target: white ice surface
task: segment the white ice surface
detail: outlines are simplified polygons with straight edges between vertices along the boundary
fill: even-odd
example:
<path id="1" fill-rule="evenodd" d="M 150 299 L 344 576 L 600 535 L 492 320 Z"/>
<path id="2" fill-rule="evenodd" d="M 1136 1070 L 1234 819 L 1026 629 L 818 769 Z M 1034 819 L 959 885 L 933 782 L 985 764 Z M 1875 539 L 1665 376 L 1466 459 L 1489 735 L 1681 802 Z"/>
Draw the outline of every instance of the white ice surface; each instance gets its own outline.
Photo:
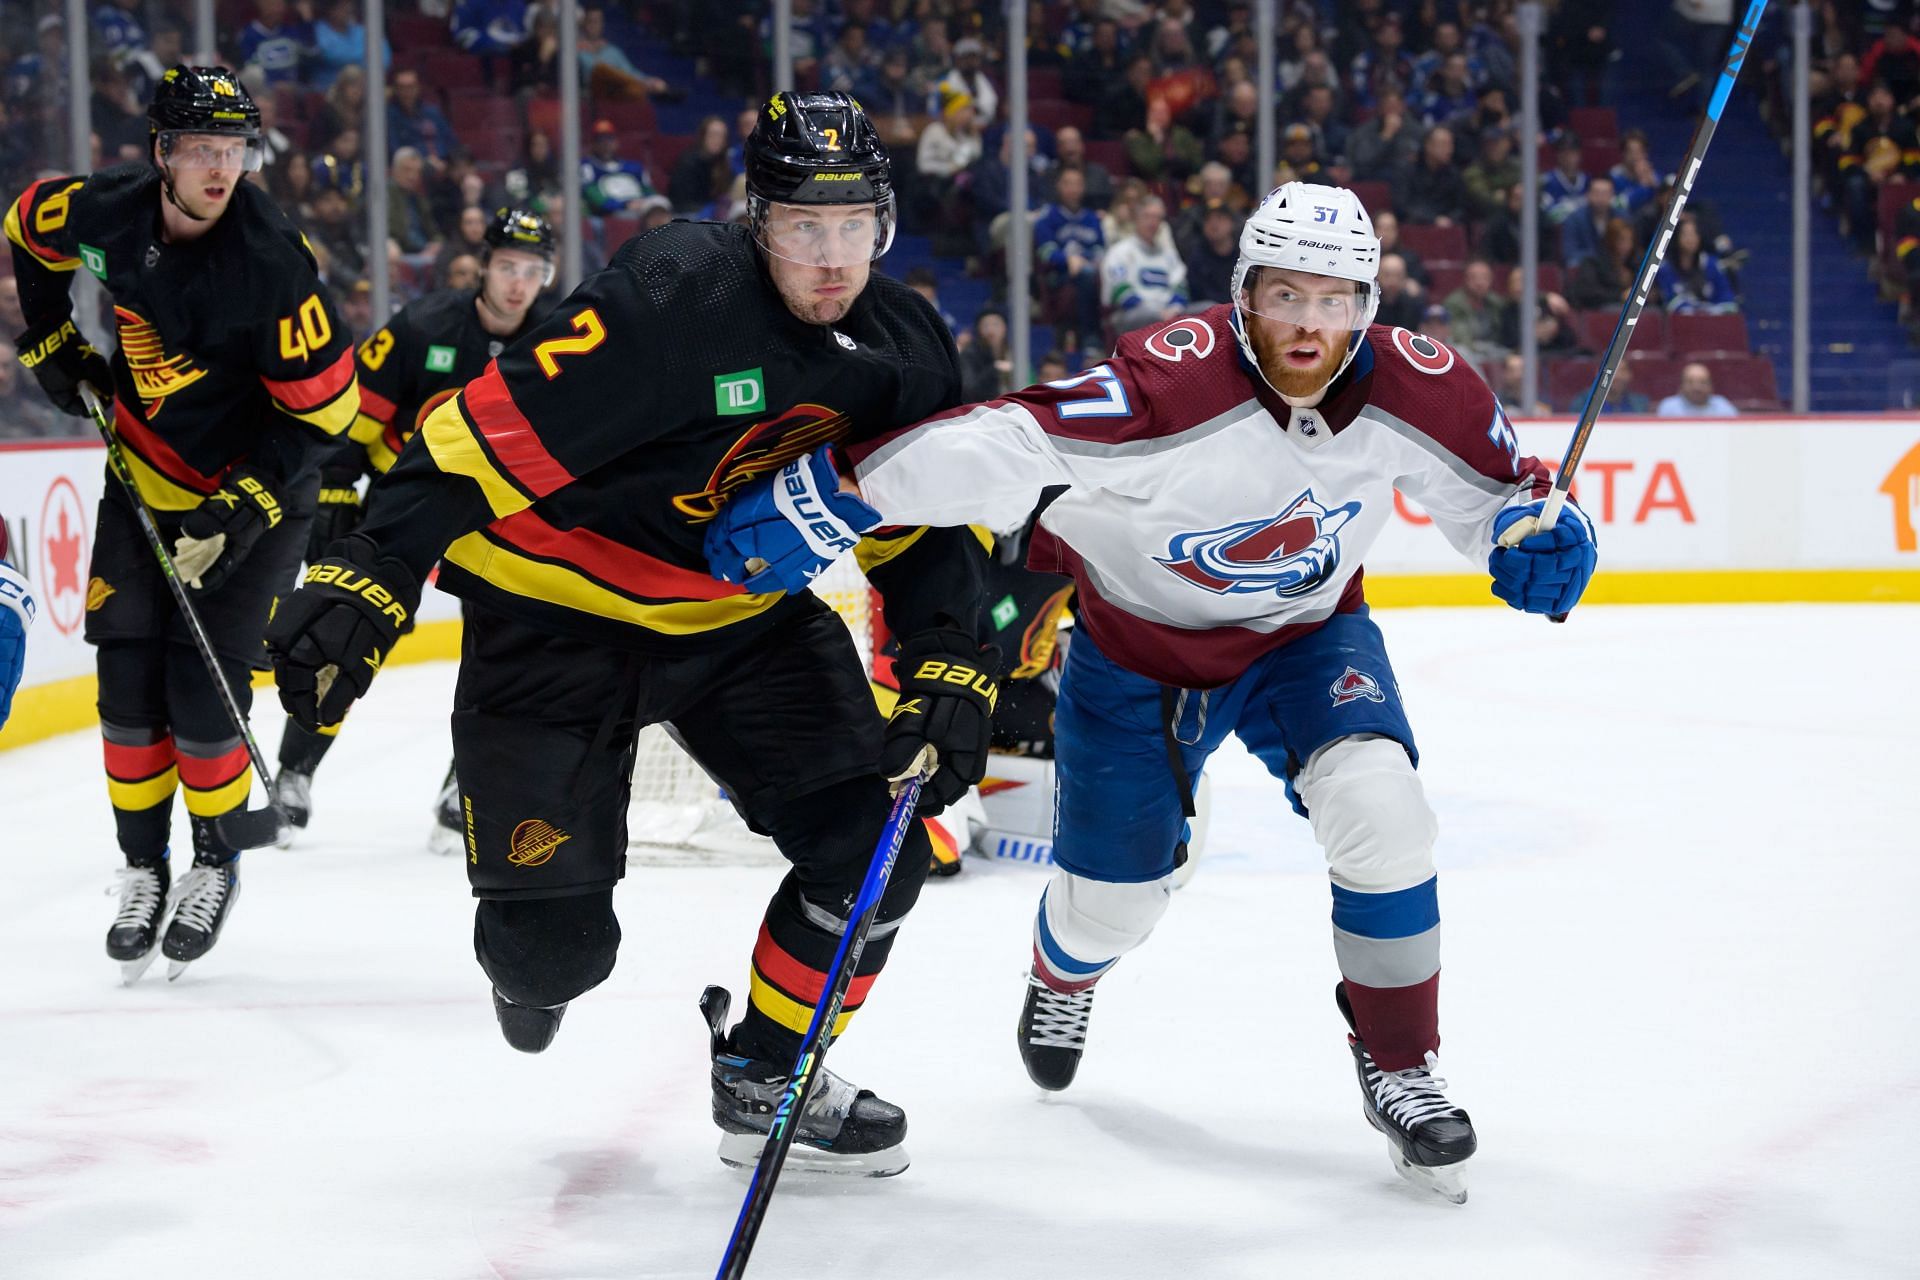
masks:
<path id="1" fill-rule="evenodd" d="M 1079 1082 L 1046 1098 L 1025 1081 L 1012 1044 L 1039 872 L 978 864 L 927 889 L 884 978 L 831 1065 L 908 1108 L 913 1168 L 893 1181 L 783 1180 L 755 1254 L 753 1277 L 1079 1277 L 1470 1276 L 1838 1277 L 1920 1275 L 1920 928 L 1920 609 L 1906 607 L 1582 609 L 1565 628 L 1495 610 L 1381 613 L 1442 825 L 1445 1068 L 1482 1137 L 1465 1207 L 1416 1198 L 1362 1120 L 1332 990 L 1327 888 L 1309 832 L 1254 762 L 1232 747 L 1216 759 L 1210 852 L 1154 939 L 1103 982 Z M 745 1183 L 714 1160 L 698 993 L 711 980 L 739 987 L 774 870 L 635 868 L 618 894 L 626 945 L 610 982 L 576 1003 L 549 1053 L 525 1058 L 501 1042 L 469 944 L 470 908 L 460 865 L 419 851 L 446 759 L 450 666 L 389 670 L 319 776 L 313 830 L 296 851 L 248 854 L 244 896 L 217 950 L 179 982 L 120 988 L 102 949 L 114 855 L 95 738 L 85 733 L 0 757 L 0 1277 L 10 1280 L 289 1278 L 516 1280 L 711 1276 Z"/>

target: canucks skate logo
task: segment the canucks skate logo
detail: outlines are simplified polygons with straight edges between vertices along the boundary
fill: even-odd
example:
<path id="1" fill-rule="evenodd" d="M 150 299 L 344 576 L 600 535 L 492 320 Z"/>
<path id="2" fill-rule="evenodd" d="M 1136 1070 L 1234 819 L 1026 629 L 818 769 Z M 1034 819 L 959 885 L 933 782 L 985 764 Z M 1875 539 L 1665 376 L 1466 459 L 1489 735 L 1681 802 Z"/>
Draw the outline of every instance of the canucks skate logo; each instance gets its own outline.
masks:
<path id="1" fill-rule="evenodd" d="M 1251 594 L 1272 592 L 1286 599 L 1309 594 L 1332 576 L 1340 562 L 1339 532 L 1358 514 L 1361 505 L 1354 501 L 1329 510 L 1306 490 L 1278 516 L 1244 521 L 1206 531 L 1174 535 L 1167 558 L 1155 558 L 1166 568 L 1195 585 L 1218 594 Z"/>
<path id="2" fill-rule="evenodd" d="M 150 420 L 161 408 L 165 399 L 204 377 L 207 370 L 195 367 L 190 356 L 184 354 L 168 355 L 162 338 L 152 323 L 128 308 L 115 306 L 121 347 L 146 417 Z"/>
<path id="3" fill-rule="evenodd" d="M 1348 666 L 1340 677 L 1334 682 L 1329 690 L 1333 706 L 1337 707 L 1352 702 L 1363 699 L 1378 703 L 1384 703 L 1385 697 L 1378 683 L 1373 677 Z"/>

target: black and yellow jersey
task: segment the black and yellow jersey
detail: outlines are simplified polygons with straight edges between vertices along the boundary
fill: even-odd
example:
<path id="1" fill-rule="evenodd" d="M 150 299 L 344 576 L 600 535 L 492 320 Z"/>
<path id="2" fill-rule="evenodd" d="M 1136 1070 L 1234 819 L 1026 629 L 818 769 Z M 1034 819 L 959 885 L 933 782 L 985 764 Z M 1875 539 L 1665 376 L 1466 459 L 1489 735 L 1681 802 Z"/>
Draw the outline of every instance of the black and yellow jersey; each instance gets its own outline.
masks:
<path id="1" fill-rule="evenodd" d="M 373 470 L 385 472 L 428 414 L 484 371 L 488 363 L 540 322 L 550 307 L 537 302 L 518 331 L 502 338 L 484 330 L 477 311 L 477 289 L 433 292 L 406 305 L 358 348 L 357 360 L 360 391 L 359 416 L 351 430 L 354 440 L 364 446 Z"/>
<path id="2" fill-rule="evenodd" d="M 143 498 L 158 511 L 187 511 L 216 489 L 227 469 L 243 459 L 266 475 L 286 480 L 315 466 L 320 452 L 353 423 L 359 400 L 350 335 L 319 279 L 305 240 L 267 195 L 250 183 L 238 183 L 227 210 L 206 234 L 188 243 L 166 243 L 160 235 L 161 179 L 145 164 L 128 164 L 86 176 L 46 178 L 27 187 L 5 214 L 23 312 L 30 325 L 70 316 L 72 273 L 83 268 L 102 280 L 114 306 L 119 343 L 111 362 L 115 381 L 115 424 Z"/>
<path id="3" fill-rule="evenodd" d="M 394 466 L 370 491 L 358 562 L 398 559 L 420 580 L 439 557 L 441 587 L 546 629 L 643 651 L 674 652 L 752 636 L 788 615 L 783 593 L 750 593 L 711 577 L 701 545 L 707 524 L 737 488 L 828 442 L 867 438 L 958 403 L 961 380 L 952 338 L 931 307 L 905 286 L 876 273 L 844 319 L 832 327 L 797 320 L 775 292 L 746 229 L 717 223 L 672 223 L 629 241 L 606 269 L 588 278 L 543 322 L 427 417 Z M 944 625 L 975 631 L 984 551 L 967 528 L 878 530 L 856 553 L 885 602 L 887 622 L 901 636 Z"/>

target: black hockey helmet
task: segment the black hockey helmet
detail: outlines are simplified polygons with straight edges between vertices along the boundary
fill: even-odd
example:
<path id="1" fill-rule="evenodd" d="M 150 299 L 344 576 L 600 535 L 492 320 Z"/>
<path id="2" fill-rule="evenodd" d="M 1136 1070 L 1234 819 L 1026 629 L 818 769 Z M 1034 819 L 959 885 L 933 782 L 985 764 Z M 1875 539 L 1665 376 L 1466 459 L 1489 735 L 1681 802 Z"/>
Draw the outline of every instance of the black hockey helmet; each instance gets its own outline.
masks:
<path id="1" fill-rule="evenodd" d="M 493 214 L 484 233 L 484 240 L 489 249 L 509 248 L 537 255 L 551 261 L 556 254 L 556 243 L 552 226 L 543 216 L 523 208 L 502 207 Z"/>
<path id="2" fill-rule="evenodd" d="M 782 91 L 769 98 L 743 147 L 750 222 L 757 240 L 771 253 L 810 265 L 846 266 L 853 251 L 843 245 L 796 247 L 778 237 L 769 242 L 768 219 L 772 205 L 874 205 L 872 243 L 858 260 L 878 258 L 890 245 L 894 229 L 894 201 L 889 156 L 863 107 L 847 92 L 795 93 Z"/>
<path id="3" fill-rule="evenodd" d="M 237 76 L 225 67 L 191 67 L 179 64 L 165 73 L 155 91 L 147 112 L 151 139 L 170 133 L 225 134 L 258 141 L 261 133 L 261 110 Z"/>

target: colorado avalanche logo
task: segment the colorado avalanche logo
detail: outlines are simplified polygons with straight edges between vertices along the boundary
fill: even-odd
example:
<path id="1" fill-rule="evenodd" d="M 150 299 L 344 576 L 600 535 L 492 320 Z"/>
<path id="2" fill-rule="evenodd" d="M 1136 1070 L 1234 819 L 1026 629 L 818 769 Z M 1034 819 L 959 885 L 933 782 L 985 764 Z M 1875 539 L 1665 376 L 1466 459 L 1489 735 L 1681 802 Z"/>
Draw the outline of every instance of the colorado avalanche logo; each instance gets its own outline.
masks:
<path id="1" fill-rule="evenodd" d="M 1340 561 L 1339 533 L 1361 510 L 1357 501 L 1330 510 L 1315 500 L 1310 490 L 1303 492 L 1277 517 L 1251 520 L 1201 532 L 1174 535 L 1168 557 L 1155 559 L 1169 570 L 1196 585 L 1218 594 L 1251 594 L 1271 591 L 1286 599 L 1311 593 L 1334 573 Z"/>
<path id="2" fill-rule="evenodd" d="M 1378 683 L 1373 677 L 1348 666 L 1343 673 L 1332 685 L 1329 692 L 1335 707 L 1363 699 L 1378 703 L 1384 703 L 1385 697 Z"/>

